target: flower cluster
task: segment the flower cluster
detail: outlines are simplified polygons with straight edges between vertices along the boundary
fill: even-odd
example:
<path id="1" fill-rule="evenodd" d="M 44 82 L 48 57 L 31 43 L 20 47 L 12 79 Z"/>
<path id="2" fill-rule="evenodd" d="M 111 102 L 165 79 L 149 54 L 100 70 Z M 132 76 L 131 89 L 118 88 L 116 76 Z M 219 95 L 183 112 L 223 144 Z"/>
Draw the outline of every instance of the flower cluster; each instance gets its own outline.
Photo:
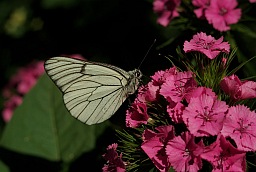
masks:
<path id="1" fill-rule="evenodd" d="M 114 144 L 108 146 L 107 151 L 108 152 L 103 155 L 103 156 L 106 161 L 108 161 L 108 165 L 105 165 L 103 168 L 103 172 L 116 171 L 121 172 L 125 172 L 125 166 L 123 161 L 122 160 L 122 153 L 119 157 L 117 151 L 116 151 L 118 144 L 114 143 Z"/>
<path id="2" fill-rule="evenodd" d="M 225 31 L 230 30 L 230 25 L 235 24 L 240 20 L 242 13 L 242 12 L 241 8 L 237 8 L 238 4 L 239 3 L 235 0 L 192 0 L 191 4 L 188 5 L 193 6 L 193 10 L 194 14 L 198 19 L 203 20 L 207 20 L 209 24 L 213 26 L 213 28 L 217 30 L 222 32 Z M 186 13 L 188 8 L 184 8 L 185 4 L 184 2 L 183 5 L 181 0 L 154 0 L 153 7 L 154 12 L 158 15 L 158 17 L 157 22 L 161 25 L 166 27 L 170 23 L 173 18 L 178 17 L 182 14 L 180 13 Z M 251 0 L 248 2 L 253 3 L 256 1 Z"/>
<path id="3" fill-rule="evenodd" d="M 117 170 L 120 158 L 127 171 L 132 171 L 135 169 L 141 169 L 146 164 L 150 164 L 162 172 L 167 172 L 171 168 L 177 171 L 197 171 L 201 170 L 224 171 L 246 171 L 246 153 L 256 151 L 256 136 L 254 132 L 256 129 L 256 112 L 252 110 L 242 102 L 247 99 L 256 98 L 256 82 L 252 81 L 242 81 L 234 74 L 227 76 L 227 69 L 232 59 L 231 56 L 227 57 L 230 51 L 229 43 L 223 42 L 223 38 L 217 39 L 202 32 L 197 34 L 189 41 L 185 41 L 183 49 L 187 56 L 198 53 L 201 58 L 196 58 L 201 67 L 198 68 L 191 63 L 186 63 L 186 70 L 182 70 L 176 66 L 171 67 L 170 69 L 158 71 L 151 77 L 151 81 L 146 85 L 140 87 L 138 91 L 138 95 L 132 105 L 127 111 L 126 120 L 126 126 L 131 133 L 126 132 L 120 133 L 121 143 L 120 151 L 124 155 L 119 157 L 117 164 L 112 163 L 111 168 L 115 167 L 116 171 L 122 171 Z M 137 150 L 137 153 L 133 153 L 129 149 Z M 225 55 L 225 62 L 223 65 L 223 59 Z"/>
<path id="4" fill-rule="evenodd" d="M 34 86 L 37 80 L 44 72 L 43 61 L 37 61 L 39 62 L 34 62 L 30 64 L 25 67 L 20 68 L 16 74 L 12 77 L 11 78 L 9 82 L 5 87 L 3 91 L 3 96 L 6 100 L 4 104 L 4 109 L 2 113 L 3 119 L 6 123 L 7 122 L 11 119 L 13 112 L 16 107 L 22 103 L 23 96 Z"/>

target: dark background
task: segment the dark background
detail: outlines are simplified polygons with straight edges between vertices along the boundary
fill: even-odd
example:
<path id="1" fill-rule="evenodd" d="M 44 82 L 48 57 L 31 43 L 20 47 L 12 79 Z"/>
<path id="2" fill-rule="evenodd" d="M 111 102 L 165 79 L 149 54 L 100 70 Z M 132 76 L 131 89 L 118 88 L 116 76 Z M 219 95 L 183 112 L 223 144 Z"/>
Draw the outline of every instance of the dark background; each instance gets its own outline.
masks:
<path id="1" fill-rule="evenodd" d="M 142 72 L 145 76 L 153 75 L 156 70 L 163 70 L 172 66 L 164 56 L 165 52 L 160 56 L 156 47 L 169 39 L 174 35 L 179 34 L 181 39 L 174 41 L 166 47 L 169 53 L 175 52 L 177 45 L 182 45 L 184 41 L 191 39 L 196 30 L 189 29 L 183 32 L 184 28 L 164 28 L 156 23 L 157 16 L 152 9 L 152 4 L 153 0 L 0 0 L 0 70 L 1 76 L 0 89 L 4 87 L 12 75 L 16 72 L 18 68 L 25 66 L 35 60 L 45 60 L 54 56 L 80 54 L 89 60 L 108 63 L 122 68 L 128 71 L 138 67 L 149 48 L 156 38 L 156 42 L 140 68 Z M 11 171 L 58 171 L 69 168 L 69 165 L 58 162 L 51 162 L 47 160 L 36 157 L 21 154 L 0 148 L 0 159 L 9 166 Z M 74 162 L 71 163 L 69 171 L 85 171 L 85 169 L 93 169 L 93 171 L 100 171 L 105 161 L 100 157 L 108 144 L 116 141 L 115 134 L 111 131 L 106 131 L 105 137 L 100 138 L 96 146 L 98 149 L 83 155 Z M 256 48 L 255 38 L 251 36 L 241 34 L 236 30 L 230 32 L 234 37 L 236 44 L 243 52 L 247 59 L 251 57 L 256 54 Z M 251 67 L 243 69 L 245 73 L 249 73 L 255 75 L 255 61 Z M 243 24 L 251 23 L 250 27 L 255 31 L 255 26 L 252 21 L 241 20 Z M 250 15 L 255 17 L 255 10 L 251 10 L 256 5 L 252 4 Z M 234 66 L 246 59 L 241 58 L 235 61 Z M 201 25 L 197 25 L 199 31 L 206 29 Z M 2 98 L 0 103 L 2 108 L 4 100 Z M 124 113 L 127 106 L 120 109 Z M 2 121 L 1 128 L 3 129 L 5 124 Z M 113 121 L 117 120 L 114 116 Z"/>

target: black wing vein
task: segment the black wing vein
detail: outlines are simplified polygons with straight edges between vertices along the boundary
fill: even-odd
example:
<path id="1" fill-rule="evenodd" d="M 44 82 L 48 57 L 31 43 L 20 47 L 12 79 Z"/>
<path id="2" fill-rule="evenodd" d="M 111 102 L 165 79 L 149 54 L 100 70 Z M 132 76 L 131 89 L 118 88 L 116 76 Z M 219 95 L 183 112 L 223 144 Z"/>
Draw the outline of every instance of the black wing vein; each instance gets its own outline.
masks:
<path id="1" fill-rule="evenodd" d="M 109 65 L 84 61 L 63 57 L 54 57 L 46 61 L 45 66 L 46 72 L 60 89 L 63 93 L 63 97 L 65 105 L 70 112 L 72 116 L 87 124 L 91 124 L 98 123 L 102 122 L 112 116 L 125 100 L 127 96 L 126 89 L 128 84 L 130 75 L 126 72 L 119 68 Z"/>

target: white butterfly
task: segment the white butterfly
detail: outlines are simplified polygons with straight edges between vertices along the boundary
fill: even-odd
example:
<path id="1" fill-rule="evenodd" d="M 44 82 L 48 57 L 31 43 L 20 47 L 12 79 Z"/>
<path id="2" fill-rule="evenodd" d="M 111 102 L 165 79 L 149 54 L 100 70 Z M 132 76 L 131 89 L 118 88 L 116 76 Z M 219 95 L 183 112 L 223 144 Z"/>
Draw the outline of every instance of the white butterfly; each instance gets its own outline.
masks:
<path id="1" fill-rule="evenodd" d="M 45 69 L 47 73 L 63 93 L 63 97 L 66 108 L 68 109 L 72 116 L 89 125 L 100 123 L 110 118 L 119 108 L 129 95 L 133 94 L 137 90 L 141 76 L 142 76 L 141 71 L 137 69 L 127 72 L 117 67 L 107 64 L 80 60 L 67 57 L 52 57 L 45 62 Z"/>

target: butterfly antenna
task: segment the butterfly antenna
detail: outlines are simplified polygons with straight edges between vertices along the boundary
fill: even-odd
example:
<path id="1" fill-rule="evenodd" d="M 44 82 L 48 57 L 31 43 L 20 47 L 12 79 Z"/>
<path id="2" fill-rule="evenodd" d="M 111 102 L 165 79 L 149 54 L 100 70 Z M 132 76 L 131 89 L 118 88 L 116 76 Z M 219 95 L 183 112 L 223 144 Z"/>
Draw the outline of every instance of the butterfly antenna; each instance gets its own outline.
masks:
<path id="1" fill-rule="evenodd" d="M 138 70 L 142 64 L 150 51 L 155 43 L 156 41 L 156 39 L 154 39 L 154 41 L 149 48 L 147 52 L 141 62 L 139 66 L 138 65 Z"/>

